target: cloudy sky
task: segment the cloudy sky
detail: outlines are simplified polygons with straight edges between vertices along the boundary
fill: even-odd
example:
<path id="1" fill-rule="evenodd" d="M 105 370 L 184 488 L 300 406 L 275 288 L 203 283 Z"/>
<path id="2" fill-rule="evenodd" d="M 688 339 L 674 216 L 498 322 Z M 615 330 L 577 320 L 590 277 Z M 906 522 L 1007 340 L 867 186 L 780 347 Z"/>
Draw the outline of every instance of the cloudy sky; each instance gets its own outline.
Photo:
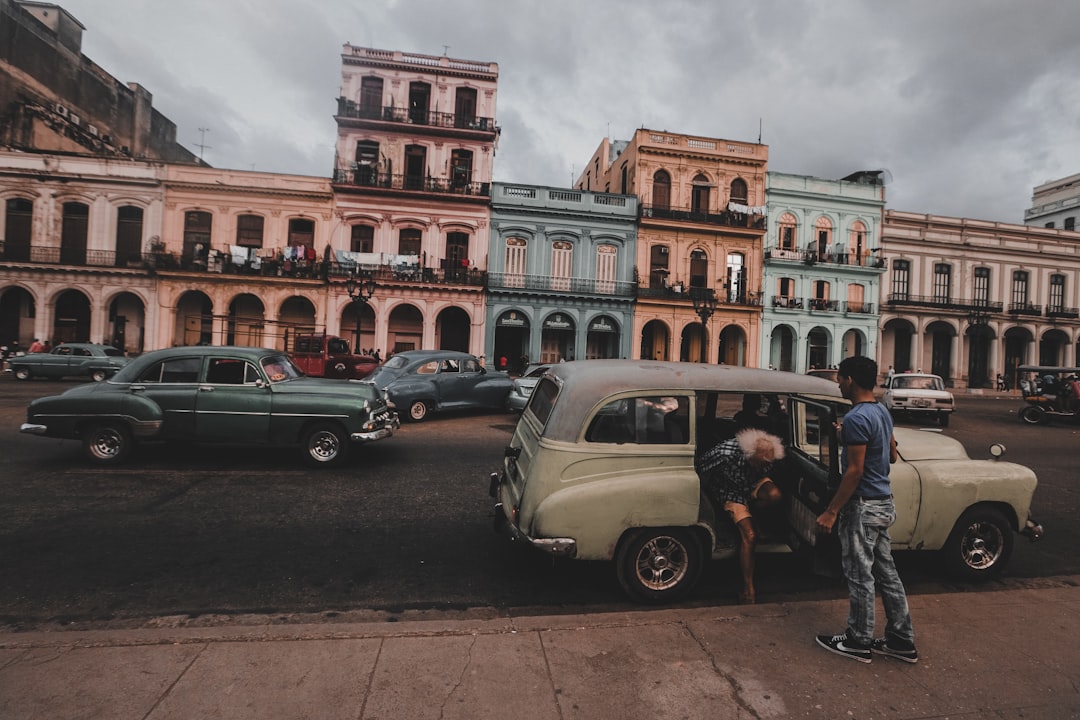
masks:
<path id="1" fill-rule="evenodd" d="M 626 140 L 637 127 L 756 142 L 760 124 L 771 170 L 837 179 L 861 168 L 889 170 L 888 206 L 893 209 L 1021 223 L 1035 185 L 1080 171 L 1080 3 L 1063 0 L 766 0 L 735 3 L 721 0 L 323 0 L 313 3 L 276 0 L 66 0 L 59 3 L 84 24 L 83 53 L 123 82 L 138 82 L 152 92 L 155 107 L 176 123 L 180 142 L 218 167 L 326 176 L 331 174 L 342 44 L 441 55 L 500 64 L 497 122 L 503 128 L 494 168 L 496 180 L 567 186 L 605 136 Z"/>

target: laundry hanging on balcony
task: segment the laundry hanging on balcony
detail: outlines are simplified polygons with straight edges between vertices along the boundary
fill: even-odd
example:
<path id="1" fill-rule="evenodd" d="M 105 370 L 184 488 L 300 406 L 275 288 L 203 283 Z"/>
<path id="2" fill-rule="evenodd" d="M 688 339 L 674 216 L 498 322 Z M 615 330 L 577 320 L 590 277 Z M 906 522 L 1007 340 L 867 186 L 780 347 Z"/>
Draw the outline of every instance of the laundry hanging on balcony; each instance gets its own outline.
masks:
<path id="1" fill-rule="evenodd" d="M 732 202 L 728 202 L 728 210 L 734 212 L 751 215 L 765 215 L 766 211 L 766 206 L 748 206 L 743 204 Z"/>

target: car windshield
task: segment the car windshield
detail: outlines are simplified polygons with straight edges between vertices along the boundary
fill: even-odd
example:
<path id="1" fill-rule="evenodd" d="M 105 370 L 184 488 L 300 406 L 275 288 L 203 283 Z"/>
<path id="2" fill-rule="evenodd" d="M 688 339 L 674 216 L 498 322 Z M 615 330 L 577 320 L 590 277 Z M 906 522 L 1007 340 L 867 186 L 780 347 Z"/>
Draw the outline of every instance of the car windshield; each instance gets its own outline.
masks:
<path id="1" fill-rule="evenodd" d="M 893 386 L 894 389 L 933 390 L 943 390 L 943 384 L 941 378 L 937 377 L 927 377 L 923 376 L 909 377 L 900 375 L 894 377 Z"/>
<path id="2" fill-rule="evenodd" d="M 407 362 L 407 357 L 398 355 L 390 358 L 382 365 L 383 368 L 392 369 L 399 369 L 404 367 Z"/>
<path id="3" fill-rule="evenodd" d="M 286 355 L 274 355 L 262 358 L 260 362 L 267 376 L 271 383 L 275 383 L 301 377 L 303 374 L 291 361 Z"/>
<path id="4" fill-rule="evenodd" d="M 536 378 L 540 377 L 548 370 L 550 366 L 546 365 L 542 365 L 536 367 L 527 373 L 524 377 Z"/>

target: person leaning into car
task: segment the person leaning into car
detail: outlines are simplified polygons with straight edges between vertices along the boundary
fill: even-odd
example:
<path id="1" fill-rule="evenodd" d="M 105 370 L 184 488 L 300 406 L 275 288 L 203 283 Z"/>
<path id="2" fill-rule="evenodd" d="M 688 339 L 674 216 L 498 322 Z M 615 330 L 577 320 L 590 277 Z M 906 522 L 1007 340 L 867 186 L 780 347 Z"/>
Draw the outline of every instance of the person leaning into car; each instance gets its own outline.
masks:
<path id="1" fill-rule="evenodd" d="M 784 448 L 780 439 L 760 429 L 748 428 L 736 433 L 734 438 L 722 441 L 701 456 L 697 467 L 703 489 L 715 508 L 724 510 L 737 527 L 740 537 L 739 561 L 743 584 L 739 600 L 744 603 L 756 603 L 754 581 L 754 553 L 757 535 L 750 508 L 751 504 L 761 507 L 776 505 L 781 499 L 780 490 L 769 476 L 775 462 L 784 458 Z"/>
<path id="2" fill-rule="evenodd" d="M 818 531 L 828 534 L 836 530 L 841 546 L 843 571 L 849 587 L 849 613 L 845 632 L 837 635 L 817 635 L 816 642 L 829 651 L 866 663 L 872 662 L 871 653 L 883 654 L 912 663 L 918 659 L 905 589 L 894 564 L 888 528 L 895 522 L 895 510 L 889 475 L 891 465 L 899 459 L 890 413 L 874 396 L 878 368 L 876 362 L 867 357 L 855 356 L 841 361 L 837 381 L 842 395 L 854 404 L 843 418 L 840 430 L 842 476 L 839 487 L 826 509 L 817 519 Z M 883 638 L 874 639 L 875 619 L 875 589 L 880 590 L 887 619 Z"/>

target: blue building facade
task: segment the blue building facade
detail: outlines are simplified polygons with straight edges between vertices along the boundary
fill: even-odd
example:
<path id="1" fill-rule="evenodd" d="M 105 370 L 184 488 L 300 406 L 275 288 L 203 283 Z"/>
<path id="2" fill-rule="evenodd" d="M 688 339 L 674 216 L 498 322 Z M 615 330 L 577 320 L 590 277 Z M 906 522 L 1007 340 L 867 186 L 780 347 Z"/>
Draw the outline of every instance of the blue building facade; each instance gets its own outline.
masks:
<path id="1" fill-rule="evenodd" d="M 636 284 L 634 280 L 637 198 L 632 196 L 519 184 L 493 183 L 488 276 L 486 356 L 497 368 L 504 360 L 512 371 L 528 363 L 548 363 L 577 359 L 630 357 Z"/>
<path id="2" fill-rule="evenodd" d="M 841 180 L 829 180 L 807 176 L 768 172 L 766 182 L 768 229 L 763 267 L 763 311 L 761 365 L 797 372 L 837 365 L 844 358 L 855 354 L 877 357 L 880 310 L 880 279 L 886 268 L 880 245 L 886 192 L 879 171 L 856 173 Z"/>

